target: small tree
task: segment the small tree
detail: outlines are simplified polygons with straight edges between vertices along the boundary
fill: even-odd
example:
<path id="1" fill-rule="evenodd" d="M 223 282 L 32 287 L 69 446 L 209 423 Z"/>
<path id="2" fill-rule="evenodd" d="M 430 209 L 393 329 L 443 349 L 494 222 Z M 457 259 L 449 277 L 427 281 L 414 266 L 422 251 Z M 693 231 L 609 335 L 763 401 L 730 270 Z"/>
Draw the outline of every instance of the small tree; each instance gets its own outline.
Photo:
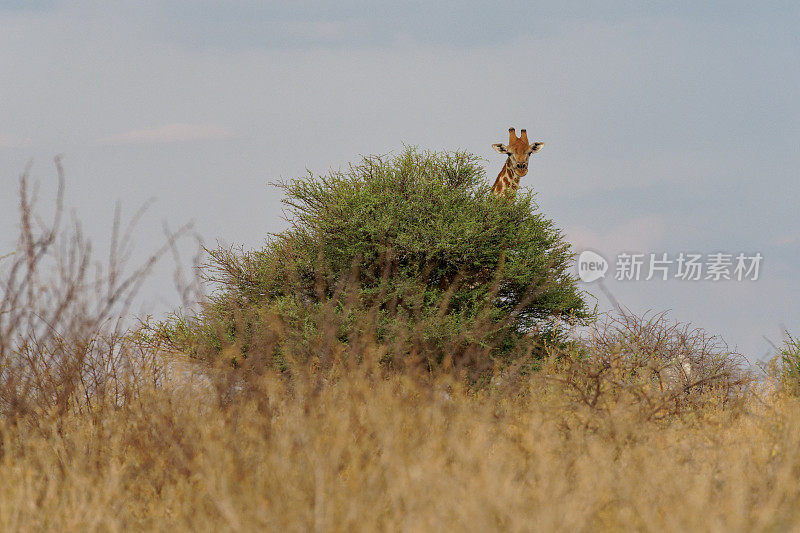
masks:
<path id="1" fill-rule="evenodd" d="M 783 386 L 785 390 L 795 395 L 800 395 L 800 338 L 794 337 L 787 331 L 783 347 L 779 351 L 777 363 L 779 381 Z"/>
<path id="2" fill-rule="evenodd" d="M 564 319 L 580 319 L 587 315 L 585 304 L 567 267 L 573 254 L 554 224 L 540 213 L 530 193 L 519 193 L 514 200 L 492 196 L 477 156 L 462 152 L 423 152 L 410 147 L 396 157 L 365 157 L 360 163 L 315 179 L 312 175 L 282 184 L 291 225 L 287 231 L 271 235 L 263 249 L 246 252 L 222 248 L 212 251 L 204 273 L 219 289 L 200 318 L 177 329 L 206 332 L 202 341 L 219 351 L 228 342 L 235 342 L 244 357 L 253 352 L 252 333 L 264 324 L 265 312 L 297 331 L 318 332 L 335 321 L 335 337 L 345 344 L 354 333 L 374 335 L 374 340 L 392 345 L 386 356 L 393 361 L 415 355 L 434 365 L 446 358 L 459 359 L 511 354 L 521 340 L 538 341 L 560 335 Z M 241 321 L 249 309 L 252 318 Z M 318 314 L 323 305 L 330 311 Z"/>

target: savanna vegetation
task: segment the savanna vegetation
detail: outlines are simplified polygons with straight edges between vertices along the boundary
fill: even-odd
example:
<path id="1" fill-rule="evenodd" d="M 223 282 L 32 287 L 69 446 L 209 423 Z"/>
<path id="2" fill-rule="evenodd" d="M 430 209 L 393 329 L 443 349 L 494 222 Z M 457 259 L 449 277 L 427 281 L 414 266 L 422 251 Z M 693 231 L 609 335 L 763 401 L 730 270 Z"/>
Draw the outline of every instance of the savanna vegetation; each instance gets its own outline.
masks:
<path id="1" fill-rule="evenodd" d="M 36 216 L 26 172 L 20 183 L 19 246 L 0 259 L 0 530 L 471 530 L 794 530 L 800 523 L 800 355 L 797 340 L 789 336 L 772 363 L 757 371 L 716 337 L 658 314 L 598 316 L 570 274 L 570 247 L 528 193 L 511 200 L 492 198 L 479 162 L 470 154 L 406 151 L 395 157 L 370 157 L 343 171 L 283 183 L 291 226 L 257 250 L 209 249 L 198 272 L 210 294 L 162 321 L 130 316 L 129 306 L 153 263 L 174 248 L 178 233 L 141 266 L 126 269 L 123 262 L 135 231 L 116 221 L 108 263 L 100 269 L 78 224 L 63 225 L 60 193 L 50 222 Z"/>

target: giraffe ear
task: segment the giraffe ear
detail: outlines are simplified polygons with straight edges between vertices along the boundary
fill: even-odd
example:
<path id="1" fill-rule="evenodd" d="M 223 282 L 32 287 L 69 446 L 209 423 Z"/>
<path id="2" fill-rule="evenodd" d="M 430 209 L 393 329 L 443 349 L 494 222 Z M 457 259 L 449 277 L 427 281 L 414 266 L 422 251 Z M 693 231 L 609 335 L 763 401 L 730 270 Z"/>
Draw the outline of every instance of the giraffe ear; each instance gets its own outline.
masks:
<path id="1" fill-rule="evenodd" d="M 506 145 L 505 145 L 501 143 L 496 143 L 491 146 L 499 153 L 504 154 L 508 154 L 510 153 Z"/>
<path id="2" fill-rule="evenodd" d="M 543 142 L 534 142 L 531 146 L 529 150 L 529 154 L 532 154 L 537 152 L 542 149 L 545 143 Z"/>

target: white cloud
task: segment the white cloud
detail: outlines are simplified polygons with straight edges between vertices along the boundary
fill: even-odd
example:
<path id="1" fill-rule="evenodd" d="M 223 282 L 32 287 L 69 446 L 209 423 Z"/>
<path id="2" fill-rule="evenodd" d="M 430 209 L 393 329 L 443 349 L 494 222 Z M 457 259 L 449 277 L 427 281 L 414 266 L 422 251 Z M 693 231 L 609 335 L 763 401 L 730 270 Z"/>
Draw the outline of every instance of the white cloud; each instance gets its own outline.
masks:
<path id="1" fill-rule="evenodd" d="M 95 143 L 103 145 L 141 144 L 164 143 L 223 139 L 233 137 L 235 133 L 229 128 L 213 125 L 202 125 L 178 123 L 174 123 L 154 128 L 133 130 L 99 139 Z"/>

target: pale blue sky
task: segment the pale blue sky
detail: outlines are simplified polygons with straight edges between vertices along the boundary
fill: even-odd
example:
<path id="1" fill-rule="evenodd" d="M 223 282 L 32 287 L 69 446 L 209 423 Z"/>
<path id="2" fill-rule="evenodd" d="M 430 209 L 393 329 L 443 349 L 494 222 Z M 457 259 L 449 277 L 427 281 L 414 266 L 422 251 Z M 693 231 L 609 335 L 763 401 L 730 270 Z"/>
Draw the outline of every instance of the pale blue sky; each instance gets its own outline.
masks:
<path id="1" fill-rule="evenodd" d="M 669 282 L 607 283 L 616 296 L 635 311 L 672 309 L 671 317 L 708 328 L 755 360 L 769 352 L 764 335 L 779 342 L 782 326 L 800 332 L 800 231 L 796 206 L 800 193 L 800 9 L 796 2 L 510 2 L 499 4 L 480 2 L 14 2 L 0 1 L 0 175 L 5 193 L 0 196 L 0 245 L 7 248 L 15 236 L 14 193 L 17 176 L 30 158 L 44 189 L 53 180 L 52 155 L 64 153 L 69 200 L 102 250 L 116 199 L 131 212 L 151 196 L 157 199 L 137 241 L 142 255 L 159 238 L 164 220 L 173 228 L 191 219 L 207 243 L 219 242 L 259 246 L 267 232 L 282 229 L 278 192 L 266 182 L 340 166 L 365 154 L 398 151 L 404 143 L 439 149 L 465 148 L 487 159 L 487 173 L 493 178 L 503 161 L 490 147 L 513 125 L 548 143 L 534 160 L 524 184 L 537 190 L 539 204 L 579 248 L 590 247 L 611 258 L 618 252 L 762 252 L 762 278 L 754 283 Z M 169 268 L 163 267 L 144 293 L 148 307 L 156 310 L 175 305 Z M 609 305 L 596 288 L 590 287 L 605 308 Z"/>

